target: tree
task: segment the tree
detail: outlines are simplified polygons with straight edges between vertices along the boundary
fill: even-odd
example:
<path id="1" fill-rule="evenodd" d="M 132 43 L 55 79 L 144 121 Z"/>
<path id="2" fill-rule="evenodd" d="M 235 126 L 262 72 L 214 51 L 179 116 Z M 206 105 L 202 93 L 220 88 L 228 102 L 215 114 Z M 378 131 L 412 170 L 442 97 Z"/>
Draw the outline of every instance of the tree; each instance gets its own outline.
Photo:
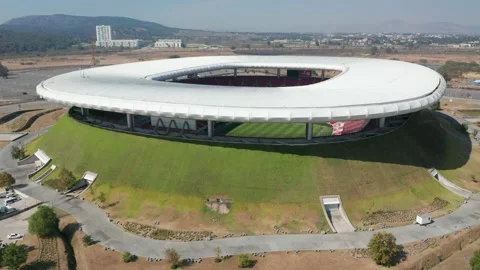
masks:
<path id="1" fill-rule="evenodd" d="M 372 47 L 371 48 L 371 55 L 376 55 L 378 51 L 378 47 L 374 46 Z"/>
<path id="2" fill-rule="evenodd" d="M 41 238 L 54 236 L 57 233 L 58 229 L 59 220 L 54 212 L 53 208 L 41 204 L 33 215 L 29 218 L 28 223 L 28 227 L 29 233 L 37 235 Z"/>
<path id="3" fill-rule="evenodd" d="M 320 44 L 318 40 L 315 41 L 315 46 L 318 47 L 320 46 Z"/>
<path id="4" fill-rule="evenodd" d="M 12 186 L 14 183 L 15 185 L 15 180 L 12 175 L 4 171 L 0 173 L 0 187 L 5 188 Z"/>
<path id="5" fill-rule="evenodd" d="M 177 253 L 175 249 L 172 248 L 168 248 L 164 250 L 166 257 L 168 261 L 168 262 L 172 264 L 172 268 L 177 268 L 180 261 L 180 257 L 178 253 Z"/>
<path id="6" fill-rule="evenodd" d="M 393 234 L 384 232 L 380 232 L 373 235 L 368 245 L 368 250 L 371 257 L 376 263 L 380 265 L 387 266 L 391 265 L 394 258 L 399 250 L 398 246 L 396 244 L 396 239 Z"/>
<path id="7" fill-rule="evenodd" d="M 16 269 L 17 269 L 21 266 L 20 265 L 26 262 L 28 253 L 24 245 L 17 245 L 12 243 L 7 246 L 3 251 L 2 258 L 2 266 L 6 266 L 9 270 Z"/>
<path id="8" fill-rule="evenodd" d="M 267 46 L 270 47 L 271 45 L 271 41 L 269 39 L 267 42 Z"/>
<path id="9" fill-rule="evenodd" d="M 236 46 L 232 45 L 231 48 L 231 50 L 235 50 L 236 48 Z"/>
<path id="10" fill-rule="evenodd" d="M 23 146 L 17 147 L 18 146 L 13 146 L 11 150 L 11 155 L 13 159 L 17 159 L 19 160 L 25 158 L 25 154 Z"/>
<path id="11" fill-rule="evenodd" d="M 7 78 L 8 78 L 9 73 L 9 69 L 1 63 L 0 64 L 0 76 L 6 79 Z"/>
<path id="12" fill-rule="evenodd" d="M 471 266 L 473 270 L 477 270 L 480 269 L 480 249 L 474 252 L 474 254 L 470 260 L 470 266 Z"/>
<path id="13" fill-rule="evenodd" d="M 240 254 L 238 260 L 238 267 L 241 268 L 247 268 L 252 267 L 253 262 L 250 260 L 247 254 Z"/>
<path id="14" fill-rule="evenodd" d="M 186 48 L 187 46 L 186 42 L 183 40 L 181 42 L 181 48 Z"/>

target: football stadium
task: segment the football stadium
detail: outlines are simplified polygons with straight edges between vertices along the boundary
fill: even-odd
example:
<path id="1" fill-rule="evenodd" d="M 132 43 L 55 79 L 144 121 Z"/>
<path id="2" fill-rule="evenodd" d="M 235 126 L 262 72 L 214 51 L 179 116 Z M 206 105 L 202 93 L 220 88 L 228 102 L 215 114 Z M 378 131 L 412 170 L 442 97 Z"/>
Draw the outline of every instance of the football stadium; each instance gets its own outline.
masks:
<path id="1" fill-rule="evenodd" d="M 36 89 L 42 98 L 71 107 L 69 114 L 61 119 L 44 135 L 26 146 L 28 154 L 42 148 L 57 167 L 69 169 L 78 178 L 86 171 L 98 172 L 99 178 L 84 197 L 93 202 L 103 193 L 111 218 L 150 224 L 155 221 L 175 230 L 210 230 L 216 232 L 246 232 L 254 234 L 272 233 L 272 227 L 294 233 L 303 230 L 326 230 L 330 227 L 319 198 L 323 196 L 338 195 L 351 222 L 355 227 L 409 224 L 416 213 L 432 213 L 435 217 L 453 211 L 463 199 L 444 188 L 427 171 L 432 167 L 444 174 L 454 174 L 462 167 L 474 170 L 475 164 L 470 162 L 471 144 L 465 143 L 465 132 L 460 124 L 440 117 L 428 107 L 439 101 L 446 88 L 445 81 L 437 72 L 419 65 L 397 61 L 361 58 L 285 56 L 218 56 L 159 60 L 93 68 L 59 75 L 43 82 Z M 227 214 L 217 213 L 206 206 L 209 201 L 219 198 L 231 202 Z M 58 189 L 59 169 L 41 183 Z M 452 178 L 457 185 L 463 186 L 462 178 Z"/>
<path id="2" fill-rule="evenodd" d="M 411 113 L 427 108 L 439 100 L 446 88 L 445 80 L 436 72 L 423 66 L 397 61 L 356 58 L 285 56 L 221 56 L 172 59 L 134 63 L 96 68 L 73 72 L 52 78 L 41 83 L 37 88 L 37 93 L 42 98 L 73 107 L 71 115 L 88 123 L 108 128 L 160 136 L 180 137 L 185 139 L 223 142 L 274 144 L 305 144 L 351 140 L 383 134 L 402 125 Z"/>

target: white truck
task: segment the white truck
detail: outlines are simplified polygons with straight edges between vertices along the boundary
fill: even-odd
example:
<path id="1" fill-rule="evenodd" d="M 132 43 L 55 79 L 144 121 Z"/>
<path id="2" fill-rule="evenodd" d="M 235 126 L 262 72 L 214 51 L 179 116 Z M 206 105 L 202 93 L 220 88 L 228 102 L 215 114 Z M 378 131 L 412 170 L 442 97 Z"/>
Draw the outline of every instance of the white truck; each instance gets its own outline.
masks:
<path id="1" fill-rule="evenodd" d="M 415 220 L 417 224 L 422 225 L 426 225 L 432 223 L 432 217 L 428 215 L 418 215 Z"/>

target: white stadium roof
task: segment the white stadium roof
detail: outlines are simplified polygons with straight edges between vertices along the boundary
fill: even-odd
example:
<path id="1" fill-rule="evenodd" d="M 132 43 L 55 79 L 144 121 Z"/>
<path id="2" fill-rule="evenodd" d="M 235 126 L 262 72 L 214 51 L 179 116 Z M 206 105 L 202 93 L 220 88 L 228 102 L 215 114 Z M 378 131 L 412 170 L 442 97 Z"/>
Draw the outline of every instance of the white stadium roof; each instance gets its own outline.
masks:
<path id="1" fill-rule="evenodd" d="M 419 65 L 398 61 L 362 58 L 294 56 L 214 56 L 207 57 L 183 58 L 142 62 L 94 68 L 60 75 L 47 80 L 36 87 L 38 95 L 48 100 L 73 106 L 125 113 L 194 119 L 247 122 L 319 122 L 377 118 L 414 112 L 427 107 L 439 100 L 446 89 L 445 80 L 435 71 Z M 235 67 L 244 68 L 320 69 L 342 71 L 334 78 L 318 83 L 304 86 L 284 87 L 249 87 L 200 85 L 159 81 L 188 74 Z"/>

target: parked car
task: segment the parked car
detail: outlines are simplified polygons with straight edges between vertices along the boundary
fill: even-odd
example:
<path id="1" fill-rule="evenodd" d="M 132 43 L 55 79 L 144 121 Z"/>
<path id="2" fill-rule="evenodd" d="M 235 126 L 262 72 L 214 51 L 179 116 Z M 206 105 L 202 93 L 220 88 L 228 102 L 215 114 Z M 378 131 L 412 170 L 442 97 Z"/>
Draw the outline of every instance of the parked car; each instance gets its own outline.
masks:
<path id="1" fill-rule="evenodd" d="M 9 239 L 18 239 L 23 238 L 23 235 L 15 233 L 11 233 L 13 234 L 10 234 L 6 237 Z"/>
<path id="2" fill-rule="evenodd" d="M 4 204 L 7 205 L 11 203 L 13 203 L 17 201 L 17 198 L 15 197 L 12 197 L 8 198 L 4 200 Z"/>

